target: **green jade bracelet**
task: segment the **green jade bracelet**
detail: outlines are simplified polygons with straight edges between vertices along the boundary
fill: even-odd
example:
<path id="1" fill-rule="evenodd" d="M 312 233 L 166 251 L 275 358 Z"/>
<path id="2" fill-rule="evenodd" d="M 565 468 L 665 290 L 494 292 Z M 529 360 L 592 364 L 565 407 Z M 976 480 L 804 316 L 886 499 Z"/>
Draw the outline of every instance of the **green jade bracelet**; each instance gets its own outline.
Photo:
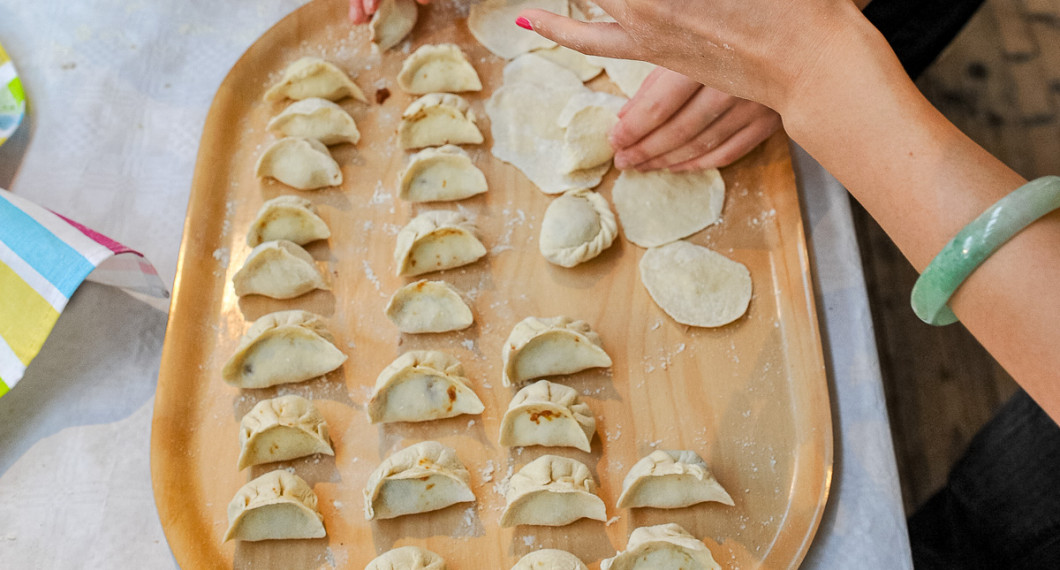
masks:
<path id="1" fill-rule="evenodd" d="M 938 254 L 920 276 L 913 288 L 911 296 L 911 306 L 918 317 L 926 323 L 938 326 L 952 324 L 958 320 L 947 304 L 950 298 L 967 277 L 992 254 L 1010 239 L 1030 224 L 1060 207 L 1060 176 L 1047 176 L 1032 181 L 1020 187 L 1001 199 L 961 230 Z"/>

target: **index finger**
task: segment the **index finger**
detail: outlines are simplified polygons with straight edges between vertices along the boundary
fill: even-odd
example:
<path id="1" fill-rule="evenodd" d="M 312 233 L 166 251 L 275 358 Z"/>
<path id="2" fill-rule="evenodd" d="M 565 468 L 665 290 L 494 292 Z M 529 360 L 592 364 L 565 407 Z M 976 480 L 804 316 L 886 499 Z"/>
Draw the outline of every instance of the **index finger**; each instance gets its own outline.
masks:
<path id="1" fill-rule="evenodd" d="M 639 141 L 664 123 L 678 112 L 702 86 L 693 80 L 664 68 L 658 68 L 650 73 L 643 85 L 624 107 L 620 113 L 620 121 L 611 132 L 610 141 L 616 150 L 622 150 Z"/>

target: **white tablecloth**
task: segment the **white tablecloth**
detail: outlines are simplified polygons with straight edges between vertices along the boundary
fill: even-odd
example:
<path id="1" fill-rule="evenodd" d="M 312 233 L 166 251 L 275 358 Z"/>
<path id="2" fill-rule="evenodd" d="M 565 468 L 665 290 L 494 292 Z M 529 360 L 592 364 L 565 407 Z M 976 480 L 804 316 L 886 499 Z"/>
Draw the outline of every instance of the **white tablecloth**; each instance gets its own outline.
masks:
<path id="1" fill-rule="evenodd" d="M 192 0 L 151 3 L 144 0 L 0 0 L 0 42 L 16 62 L 31 102 L 29 120 L 0 151 L 0 185 L 146 253 L 167 283 L 172 284 L 196 152 L 205 116 L 217 86 L 243 51 L 267 28 L 304 2 L 297 0 Z M 77 292 L 42 351 L 18 386 L 0 401 L 0 568 L 166 568 L 175 566 L 155 511 L 149 471 L 149 437 L 153 398 L 167 315 L 113 289 L 88 283 Z M 846 193 L 800 150 L 795 154 L 807 216 L 831 385 L 836 457 L 830 501 L 804 568 L 910 568 L 908 543 L 863 276 Z"/>

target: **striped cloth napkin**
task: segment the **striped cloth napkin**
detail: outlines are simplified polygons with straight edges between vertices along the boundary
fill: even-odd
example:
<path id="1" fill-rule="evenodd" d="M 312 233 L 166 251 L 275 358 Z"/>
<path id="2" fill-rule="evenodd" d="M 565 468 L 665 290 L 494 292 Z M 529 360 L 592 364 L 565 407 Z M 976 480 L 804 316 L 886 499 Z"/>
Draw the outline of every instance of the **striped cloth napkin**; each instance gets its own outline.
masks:
<path id="1" fill-rule="evenodd" d="M 27 366 L 38 353 L 73 293 L 85 279 L 160 298 L 168 298 L 169 294 L 153 266 L 139 253 L 107 237 L 0 188 L 0 398 L 22 378 Z"/>

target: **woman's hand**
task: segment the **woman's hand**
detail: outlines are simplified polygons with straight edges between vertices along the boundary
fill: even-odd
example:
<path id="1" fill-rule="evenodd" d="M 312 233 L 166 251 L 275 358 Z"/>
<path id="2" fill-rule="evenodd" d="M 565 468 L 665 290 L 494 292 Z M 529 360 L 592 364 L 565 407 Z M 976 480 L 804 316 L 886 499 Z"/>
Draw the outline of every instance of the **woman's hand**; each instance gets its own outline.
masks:
<path id="1" fill-rule="evenodd" d="M 368 22 L 372 15 L 377 11 L 383 0 L 350 0 L 349 5 L 349 18 L 352 23 L 356 25 L 362 24 Z M 431 0 L 415 0 L 422 5 L 428 4 Z"/>
<path id="2" fill-rule="evenodd" d="M 617 23 L 585 23 L 540 10 L 525 10 L 521 14 L 538 33 L 563 45 L 587 54 L 649 61 L 686 75 L 699 82 L 742 98 L 755 100 L 779 111 L 804 81 L 811 82 L 815 70 L 834 53 L 843 49 L 853 22 L 863 19 L 851 0 L 806 0 L 798 2 L 766 0 L 600 0 L 597 2 Z"/>
<path id="3" fill-rule="evenodd" d="M 741 158 L 780 128 L 780 115 L 757 103 L 731 96 L 701 84 L 683 75 L 664 68 L 658 68 L 650 74 L 636 94 L 619 113 L 620 121 L 611 132 L 611 144 L 616 149 L 615 164 L 617 168 L 647 170 L 666 168 L 677 171 L 724 167 Z"/>

